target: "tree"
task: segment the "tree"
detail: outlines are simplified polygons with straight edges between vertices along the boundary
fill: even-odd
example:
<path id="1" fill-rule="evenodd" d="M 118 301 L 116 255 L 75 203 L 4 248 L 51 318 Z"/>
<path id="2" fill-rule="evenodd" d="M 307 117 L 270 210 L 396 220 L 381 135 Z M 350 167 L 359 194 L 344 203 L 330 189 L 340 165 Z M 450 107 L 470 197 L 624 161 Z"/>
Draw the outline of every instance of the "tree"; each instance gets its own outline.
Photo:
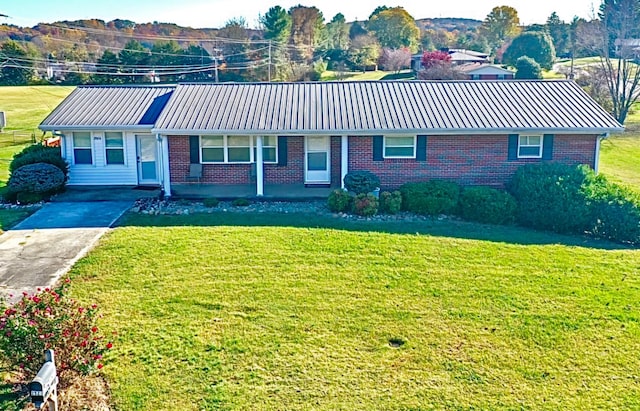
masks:
<path id="1" fill-rule="evenodd" d="M 225 25 L 218 33 L 220 37 L 228 40 L 223 43 L 221 48 L 226 66 L 222 77 L 224 81 L 240 81 L 246 78 L 245 73 L 241 70 L 247 68 L 247 65 L 250 60 L 249 55 L 249 37 L 247 29 L 247 24 L 244 18 L 235 18 L 227 21 Z"/>
<path id="2" fill-rule="evenodd" d="M 359 68 L 365 71 L 367 67 L 376 65 L 380 55 L 380 45 L 374 37 L 369 35 L 361 35 L 352 40 L 348 53 L 348 57 L 350 62 L 354 68 Z"/>
<path id="3" fill-rule="evenodd" d="M 30 58 L 28 51 L 15 41 L 9 40 L 0 45 L 0 85 L 27 85 L 34 77 L 33 62 Z"/>
<path id="4" fill-rule="evenodd" d="M 490 13 L 487 16 L 480 27 L 480 32 L 485 36 L 491 47 L 495 50 L 504 42 L 509 39 L 514 37 L 519 34 L 520 30 L 519 24 L 520 24 L 519 18 L 517 12 L 514 8 L 507 6 L 501 6 L 497 7 L 494 7 Z"/>
<path id="5" fill-rule="evenodd" d="M 122 84 L 122 77 L 116 74 L 120 72 L 120 61 L 117 55 L 107 48 L 97 62 L 97 73 L 94 77 L 94 81 L 98 84 Z"/>
<path id="6" fill-rule="evenodd" d="M 180 75 L 176 74 L 163 75 L 163 72 L 177 72 L 181 71 L 180 65 L 182 65 L 183 55 L 183 51 L 176 41 L 171 40 L 169 41 L 159 41 L 154 44 L 151 50 L 151 55 L 148 64 L 154 66 L 154 74 L 156 79 L 167 82 L 176 82 L 179 76 Z"/>
<path id="7" fill-rule="evenodd" d="M 449 53 L 441 51 L 432 51 L 430 52 L 424 52 L 421 61 L 423 69 L 418 72 L 418 78 L 421 80 L 449 80 L 464 79 L 466 76 L 452 65 Z"/>
<path id="8" fill-rule="evenodd" d="M 297 49 L 296 57 L 304 60 L 309 64 L 312 62 L 314 49 L 321 41 L 324 35 L 324 18 L 321 12 L 315 7 L 308 7 L 299 5 L 291 8 L 289 11 L 292 23 L 291 30 L 291 42 Z"/>
<path id="9" fill-rule="evenodd" d="M 187 49 L 183 51 L 182 64 L 186 66 L 198 66 L 202 67 L 206 66 L 210 66 L 213 60 L 208 52 L 203 47 L 191 44 Z M 204 81 L 210 78 L 212 70 L 198 70 L 193 72 L 187 73 L 182 76 L 186 81 Z"/>
<path id="10" fill-rule="evenodd" d="M 407 47 L 413 52 L 417 51 L 420 43 L 420 31 L 413 17 L 402 7 L 389 8 L 373 14 L 368 22 L 367 26 L 375 35 L 382 47 L 395 49 Z"/>
<path id="11" fill-rule="evenodd" d="M 349 29 L 349 39 L 352 40 L 356 38 L 357 37 L 364 35 L 368 35 L 367 31 L 360 22 L 356 21 L 354 21 L 351 25 Z"/>
<path id="12" fill-rule="evenodd" d="M 540 66 L 547 69 L 551 69 L 555 58 L 555 51 L 551 39 L 547 33 L 543 31 L 536 31 L 532 32 L 526 32 L 516 37 L 508 47 L 505 52 L 502 59 L 503 63 L 514 66 L 519 57 L 528 56 L 540 64 Z"/>
<path id="13" fill-rule="evenodd" d="M 273 40 L 277 42 L 285 42 L 288 40 L 291 33 L 291 16 L 286 11 L 286 10 L 279 6 L 274 6 L 269 9 L 265 15 L 260 17 L 260 22 L 262 25 L 264 33 L 264 39 Z"/>
<path id="14" fill-rule="evenodd" d="M 516 71 L 515 78 L 518 79 L 542 79 L 541 67 L 535 60 L 527 56 L 523 56 L 518 58 L 515 64 Z"/>
<path id="15" fill-rule="evenodd" d="M 411 67 L 411 54 L 410 50 L 406 48 L 400 49 L 391 49 L 385 48 L 382 52 L 380 59 L 380 63 L 383 69 L 387 71 L 393 71 L 398 72 L 403 69 Z"/>
<path id="16" fill-rule="evenodd" d="M 570 45 L 569 36 L 570 26 L 559 18 L 556 12 L 553 12 L 546 21 L 546 28 L 552 39 L 556 52 L 557 56 L 568 56 L 570 53 Z"/>
<path id="17" fill-rule="evenodd" d="M 327 40 L 327 49 L 342 50 L 347 50 L 349 46 L 349 28 L 347 24 L 344 15 L 338 12 L 326 26 Z"/>
<path id="18" fill-rule="evenodd" d="M 640 70 L 634 61 L 636 57 L 635 46 L 625 40 L 638 38 L 640 27 L 640 0 L 604 0 L 601 6 L 599 15 L 602 26 L 601 35 L 600 60 L 612 102 L 613 116 L 623 125 L 630 109 L 639 97 Z M 613 58 L 613 54 L 618 58 Z"/>
<path id="19" fill-rule="evenodd" d="M 129 40 L 126 44 L 123 50 L 121 50 L 118 56 L 122 66 L 122 71 L 125 73 L 139 73 L 148 74 L 148 63 L 150 55 L 149 50 L 145 48 L 142 44 L 135 40 Z M 123 76 L 123 81 L 127 83 L 140 83 L 144 81 L 144 77 L 141 75 L 133 75 L 129 76 Z"/>

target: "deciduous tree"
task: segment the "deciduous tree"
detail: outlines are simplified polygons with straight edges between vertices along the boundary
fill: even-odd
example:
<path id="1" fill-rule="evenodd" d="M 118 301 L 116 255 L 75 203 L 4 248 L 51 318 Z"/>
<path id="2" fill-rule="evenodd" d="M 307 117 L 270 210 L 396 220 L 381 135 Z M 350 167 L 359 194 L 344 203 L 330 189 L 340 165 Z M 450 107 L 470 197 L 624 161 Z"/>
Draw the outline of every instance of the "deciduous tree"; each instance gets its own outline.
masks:
<path id="1" fill-rule="evenodd" d="M 516 71 L 515 78 L 518 79 L 542 79 L 541 67 L 535 60 L 527 56 L 523 56 L 518 58 L 515 64 Z"/>
<path id="2" fill-rule="evenodd" d="M 498 7 L 494 7 L 490 13 L 487 16 L 480 27 L 480 31 L 486 38 L 490 45 L 494 50 L 507 40 L 514 37 L 520 33 L 520 23 L 517 11 L 513 7 L 505 6 L 500 6 Z"/>
<path id="3" fill-rule="evenodd" d="M 420 31 L 413 17 L 402 7 L 389 8 L 373 14 L 368 22 L 367 26 L 375 35 L 382 47 L 395 49 L 407 47 L 413 52 L 417 51 L 420 40 Z"/>
<path id="4" fill-rule="evenodd" d="M 380 63 L 383 69 L 389 71 L 393 71 L 398 72 L 403 69 L 411 67 L 411 53 L 408 48 L 396 49 L 391 49 L 385 48 L 382 52 L 380 59 Z"/>
<path id="5" fill-rule="evenodd" d="M 5 85 L 27 85 L 34 77 L 33 62 L 30 58 L 28 51 L 17 42 L 9 40 L 0 45 L 0 84 Z"/>
<path id="6" fill-rule="evenodd" d="M 504 63 L 514 66 L 519 57 L 527 56 L 535 60 L 542 68 L 551 69 L 555 58 L 555 50 L 550 37 L 545 31 L 532 31 L 523 33 L 514 39 L 505 52 L 502 59 Z"/>

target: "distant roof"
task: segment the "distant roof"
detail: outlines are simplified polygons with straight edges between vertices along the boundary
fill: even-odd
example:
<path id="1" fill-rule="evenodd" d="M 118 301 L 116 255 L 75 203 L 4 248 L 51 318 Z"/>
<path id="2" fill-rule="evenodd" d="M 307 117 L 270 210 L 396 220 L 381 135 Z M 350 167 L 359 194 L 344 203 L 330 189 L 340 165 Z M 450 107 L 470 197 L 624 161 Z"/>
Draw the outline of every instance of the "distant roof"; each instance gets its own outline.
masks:
<path id="1" fill-rule="evenodd" d="M 452 62 L 486 62 L 488 58 L 484 57 L 470 54 L 462 52 L 456 52 L 451 52 L 449 53 Z"/>
<path id="2" fill-rule="evenodd" d="M 464 72 L 468 74 L 505 74 L 515 74 L 515 72 L 504 68 L 497 65 L 477 63 L 469 63 L 456 66 L 456 69 Z"/>
<path id="3" fill-rule="evenodd" d="M 105 129 L 109 128 L 126 129 L 151 128 L 164 108 L 175 87 L 159 86 L 79 86 L 40 124 L 40 129 L 47 131 L 53 130 L 76 129 Z"/>
<path id="4" fill-rule="evenodd" d="M 476 134 L 519 132 L 605 133 L 623 131 L 622 126 L 572 81 L 561 80 L 547 81 L 377 81 L 355 82 L 257 83 L 187 84 L 178 85 L 154 127 L 153 132 L 168 134 L 264 134 L 287 135 L 321 134 L 340 135 L 369 135 L 373 133 Z"/>
<path id="5" fill-rule="evenodd" d="M 449 54 L 456 52 L 466 54 L 472 56 L 486 58 L 490 55 L 488 53 L 480 52 L 475 51 L 466 49 L 449 49 Z"/>

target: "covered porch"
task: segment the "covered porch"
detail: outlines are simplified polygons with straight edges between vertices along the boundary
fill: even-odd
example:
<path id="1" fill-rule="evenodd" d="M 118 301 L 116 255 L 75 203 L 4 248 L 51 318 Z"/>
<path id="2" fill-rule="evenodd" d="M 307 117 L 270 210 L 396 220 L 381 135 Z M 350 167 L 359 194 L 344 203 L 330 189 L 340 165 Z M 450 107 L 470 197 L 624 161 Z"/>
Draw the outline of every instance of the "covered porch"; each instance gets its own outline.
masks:
<path id="1" fill-rule="evenodd" d="M 281 201 L 325 200 L 333 189 L 329 187 L 306 186 L 303 184 L 266 184 L 262 195 L 257 195 L 256 184 L 171 184 L 172 196 L 178 198 L 192 199 L 215 198 L 222 200 L 226 200 L 240 198 L 254 198 L 264 200 Z"/>

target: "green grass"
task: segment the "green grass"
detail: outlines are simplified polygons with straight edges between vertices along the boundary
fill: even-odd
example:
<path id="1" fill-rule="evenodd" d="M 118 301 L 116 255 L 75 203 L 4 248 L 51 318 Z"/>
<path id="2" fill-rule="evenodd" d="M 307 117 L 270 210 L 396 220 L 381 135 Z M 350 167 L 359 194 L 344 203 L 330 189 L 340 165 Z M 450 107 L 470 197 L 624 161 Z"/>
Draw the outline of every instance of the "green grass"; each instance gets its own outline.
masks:
<path id="1" fill-rule="evenodd" d="M 104 369 L 117 410 L 179 409 L 184 410 L 229 409 L 291 410 L 546 409 L 639 409 L 640 389 L 638 378 L 640 343 L 640 251 L 612 250 L 596 244 L 577 245 L 585 240 L 518 229 L 436 221 L 416 224 L 346 223 L 336 219 L 294 215 L 241 215 L 219 214 L 166 217 L 134 216 L 106 237 L 98 247 L 72 269 L 74 295 L 85 301 L 98 301 L 104 313 L 100 327 L 116 333 L 114 350 Z M 289 227 L 271 226 L 287 220 Z"/>
<path id="2" fill-rule="evenodd" d="M 28 209 L 21 208 L 19 209 L 0 209 L 0 233 L 9 229 L 25 218 L 31 214 L 36 210 Z"/>
<path id="3" fill-rule="evenodd" d="M 612 135 L 601 143 L 600 166 L 599 171 L 609 177 L 613 180 L 630 186 L 640 190 L 640 122 L 634 122 L 632 120 L 626 123 L 626 131 L 620 135 Z"/>
<path id="4" fill-rule="evenodd" d="M 38 124 L 76 87 L 62 86 L 21 86 L 17 87 L 0 87 L 0 93 L 2 93 L 2 99 L 0 102 L 0 111 L 5 111 L 7 118 L 7 126 L 4 131 L 22 130 L 37 131 Z"/>

